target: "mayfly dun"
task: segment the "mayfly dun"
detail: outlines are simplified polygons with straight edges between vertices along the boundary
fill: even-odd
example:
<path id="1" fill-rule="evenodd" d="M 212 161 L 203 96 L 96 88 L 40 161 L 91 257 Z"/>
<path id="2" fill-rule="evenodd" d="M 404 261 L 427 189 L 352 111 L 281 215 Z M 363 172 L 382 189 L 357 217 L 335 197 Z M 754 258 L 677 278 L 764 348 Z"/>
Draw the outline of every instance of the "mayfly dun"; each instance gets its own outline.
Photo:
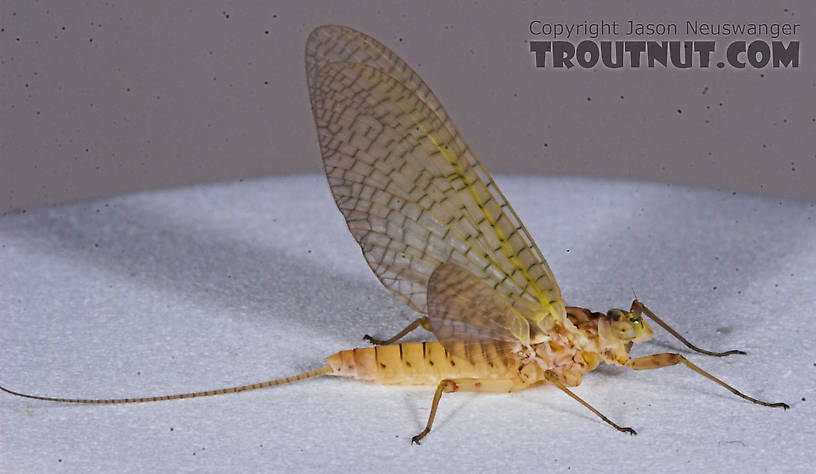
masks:
<path id="1" fill-rule="evenodd" d="M 315 28 L 306 43 L 306 68 L 308 88 L 325 171 L 334 199 L 371 269 L 386 288 L 422 315 L 390 339 L 364 338 L 374 346 L 341 351 L 325 359 L 325 366 L 291 377 L 235 387 L 173 395 L 119 399 L 71 399 L 24 394 L 0 387 L 11 395 L 57 402 L 104 404 L 146 402 L 208 396 L 265 388 L 323 375 L 345 376 L 378 383 L 436 386 L 426 427 L 411 440 L 417 443 L 430 432 L 442 394 L 454 392 L 510 392 L 550 383 L 619 431 L 636 435 L 632 428 L 618 425 L 569 389 L 580 384 L 584 373 L 604 362 L 642 371 L 681 364 L 754 404 L 788 409 L 787 403 L 769 403 L 748 396 L 697 366 L 679 353 L 660 353 L 631 359 L 629 353 L 633 343 L 650 340 L 652 331 L 646 317 L 694 351 L 719 358 L 744 351 L 710 352 L 692 344 L 636 299 L 628 309 L 611 309 L 606 314 L 564 304 L 552 272 L 525 227 L 457 130 L 441 103 L 415 71 L 387 47 L 368 36 L 348 27 L 329 25 Z M 438 341 L 418 343 L 396 342 L 417 327 L 431 331 Z"/>

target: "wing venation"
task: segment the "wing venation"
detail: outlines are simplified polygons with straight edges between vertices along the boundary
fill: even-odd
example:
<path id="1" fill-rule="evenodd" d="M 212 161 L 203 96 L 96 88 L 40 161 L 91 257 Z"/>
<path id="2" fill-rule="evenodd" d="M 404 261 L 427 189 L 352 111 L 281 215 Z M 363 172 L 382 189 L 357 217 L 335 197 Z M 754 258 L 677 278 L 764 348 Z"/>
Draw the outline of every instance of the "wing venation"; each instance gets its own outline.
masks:
<path id="1" fill-rule="evenodd" d="M 565 313 L 560 293 L 550 270 L 530 236 L 485 169 L 474 156 L 442 106 L 421 78 L 397 55 L 377 41 L 350 28 L 332 25 L 317 28 L 310 36 L 306 49 L 307 79 L 324 167 L 333 196 L 368 264 L 386 288 L 420 312 L 431 314 L 429 299 L 440 297 L 431 293 L 430 280 L 435 271 L 447 276 L 448 264 L 460 274 L 482 283 L 468 295 L 485 297 L 485 287 L 514 311 L 518 318 L 506 316 L 490 323 L 502 327 L 518 341 L 525 341 L 524 327 L 517 320 L 535 323 L 546 317 L 562 322 Z M 441 341 L 445 331 L 456 326 L 454 333 L 474 339 L 477 334 L 484 336 L 484 315 L 477 325 L 469 318 L 451 319 L 447 330 L 437 324 Z M 459 296 L 451 306 L 465 310 L 467 302 Z M 468 332 L 461 324 L 482 328 Z"/>

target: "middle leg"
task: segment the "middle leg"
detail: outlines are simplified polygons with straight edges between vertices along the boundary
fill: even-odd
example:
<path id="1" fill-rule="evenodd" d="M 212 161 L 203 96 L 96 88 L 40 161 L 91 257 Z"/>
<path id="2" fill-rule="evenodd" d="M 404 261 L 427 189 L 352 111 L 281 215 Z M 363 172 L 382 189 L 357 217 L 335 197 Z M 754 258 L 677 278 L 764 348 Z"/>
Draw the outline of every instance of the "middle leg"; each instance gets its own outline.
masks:
<path id="1" fill-rule="evenodd" d="M 634 435 L 638 434 L 635 430 L 629 427 L 623 427 L 615 423 L 570 390 L 560 381 L 556 374 L 550 371 L 545 372 L 546 380 L 580 403 L 599 417 L 604 421 L 619 431 Z"/>

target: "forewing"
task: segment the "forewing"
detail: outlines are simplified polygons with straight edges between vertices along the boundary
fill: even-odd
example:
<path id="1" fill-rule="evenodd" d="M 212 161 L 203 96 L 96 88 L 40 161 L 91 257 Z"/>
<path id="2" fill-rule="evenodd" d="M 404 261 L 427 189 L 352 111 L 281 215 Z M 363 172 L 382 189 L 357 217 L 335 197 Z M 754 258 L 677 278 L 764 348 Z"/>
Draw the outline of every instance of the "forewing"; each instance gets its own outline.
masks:
<path id="1" fill-rule="evenodd" d="M 395 54 L 371 38 L 346 27 L 328 26 L 315 29 L 307 44 L 307 73 L 311 100 L 325 170 L 334 198 L 371 268 L 386 287 L 418 311 L 428 313 L 427 288 L 432 272 L 444 262 L 455 263 L 504 297 L 525 319 L 536 322 L 550 315 L 560 321 L 565 311 L 552 273 L 531 238 L 487 172 L 479 164 L 437 100 L 419 77 Z M 530 334 L 515 334 L 522 340 Z"/>
<path id="2" fill-rule="evenodd" d="M 419 96 L 440 116 L 440 120 L 448 121 L 447 114 L 439 101 L 417 73 L 395 53 L 373 38 L 348 27 L 337 25 L 324 25 L 314 29 L 307 40 L 305 57 L 307 81 L 312 104 L 321 97 L 321 88 L 314 86 L 315 80 L 321 68 L 331 62 L 359 63 L 382 71 L 389 75 Z"/>

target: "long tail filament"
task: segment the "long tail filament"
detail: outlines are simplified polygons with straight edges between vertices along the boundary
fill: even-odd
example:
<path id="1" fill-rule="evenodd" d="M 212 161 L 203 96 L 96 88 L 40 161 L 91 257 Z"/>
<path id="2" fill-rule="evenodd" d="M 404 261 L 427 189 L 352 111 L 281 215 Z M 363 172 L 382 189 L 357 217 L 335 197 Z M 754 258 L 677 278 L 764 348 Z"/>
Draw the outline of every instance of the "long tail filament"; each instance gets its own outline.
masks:
<path id="1" fill-rule="evenodd" d="M 254 390 L 284 384 L 331 373 L 333 371 L 328 365 L 320 368 L 293 376 L 252 384 L 220 389 L 179 394 L 159 396 L 135 398 L 103 399 L 82 399 L 62 398 L 33 395 L 16 392 L 0 386 L 0 390 L 9 394 L 25 398 L 55 402 L 93 404 L 112 404 L 152 402 L 168 400 L 191 398 L 211 396 Z"/>

